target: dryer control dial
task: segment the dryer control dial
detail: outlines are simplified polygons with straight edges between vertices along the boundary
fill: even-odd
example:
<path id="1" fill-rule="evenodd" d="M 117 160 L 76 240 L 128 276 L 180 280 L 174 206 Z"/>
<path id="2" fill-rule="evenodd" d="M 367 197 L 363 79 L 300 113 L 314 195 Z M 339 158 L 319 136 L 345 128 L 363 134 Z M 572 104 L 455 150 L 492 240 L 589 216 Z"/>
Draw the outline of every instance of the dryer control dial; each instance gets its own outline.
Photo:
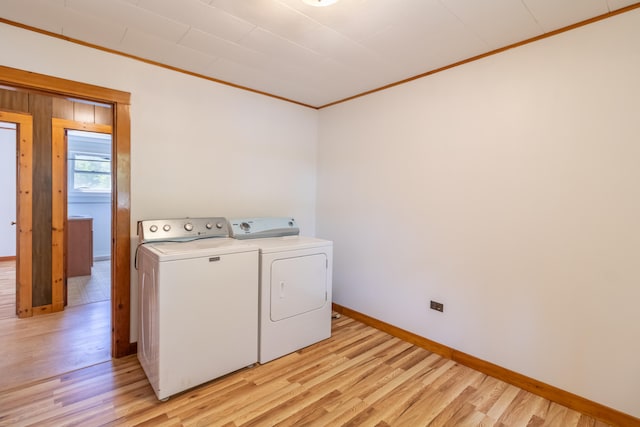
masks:
<path id="1" fill-rule="evenodd" d="M 187 223 L 184 225 L 184 229 L 187 231 L 192 231 L 193 229 L 194 228 L 192 223 Z"/>
<path id="2" fill-rule="evenodd" d="M 171 225 L 167 224 L 166 223 L 163 227 L 163 229 L 166 233 L 167 232 L 171 230 Z"/>
<path id="3" fill-rule="evenodd" d="M 245 222 L 243 222 L 240 224 L 240 228 L 245 231 L 249 231 L 251 227 L 249 223 Z"/>

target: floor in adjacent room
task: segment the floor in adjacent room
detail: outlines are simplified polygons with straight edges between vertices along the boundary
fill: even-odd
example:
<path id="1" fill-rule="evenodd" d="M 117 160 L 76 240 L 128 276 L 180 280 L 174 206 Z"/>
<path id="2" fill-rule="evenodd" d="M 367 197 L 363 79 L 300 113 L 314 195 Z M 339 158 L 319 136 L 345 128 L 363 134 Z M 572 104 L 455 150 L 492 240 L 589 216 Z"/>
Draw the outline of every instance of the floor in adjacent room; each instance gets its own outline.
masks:
<path id="1" fill-rule="evenodd" d="M 69 307 L 85 304 L 110 300 L 111 290 L 110 270 L 111 266 L 110 260 L 103 260 L 101 261 L 95 261 L 91 270 L 91 275 L 84 276 L 70 277 L 67 280 L 67 294 L 68 298 L 67 302 Z"/>
<path id="2" fill-rule="evenodd" d="M 79 284 L 76 288 L 78 297 L 72 300 L 78 305 L 69 305 L 61 312 L 41 315 L 20 319 L 15 316 L 15 261 L 2 261 L 0 265 L 0 343 L 0 392 L 19 386 L 111 360 L 111 337 L 111 304 L 109 294 L 105 296 L 101 289 L 105 282 L 104 265 L 110 261 L 94 266 L 95 273 L 78 280 Z M 106 272 L 106 281 L 110 283 L 108 266 Z M 0 425 L 4 425 L 2 417 L 0 412 Z M 72 299 L 71 292 L 69 292 L 69 303 Z"/>

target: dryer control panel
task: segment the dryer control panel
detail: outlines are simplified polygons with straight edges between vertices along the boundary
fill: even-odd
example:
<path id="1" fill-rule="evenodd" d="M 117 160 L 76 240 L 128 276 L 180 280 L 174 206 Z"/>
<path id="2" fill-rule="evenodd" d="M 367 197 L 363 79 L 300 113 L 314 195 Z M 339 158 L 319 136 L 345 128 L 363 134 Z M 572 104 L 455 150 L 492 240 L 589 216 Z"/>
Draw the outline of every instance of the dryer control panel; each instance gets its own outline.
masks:
<path id="1" fill-rule="evenodd" d="M 261 217 L 257 218 L 238 218 L 229 220 L 231 232 L 231 237 L 238 239 L 250 239 L 272 237 L 278 237 L 295 235 L 299 235 L 299 229 L 294 219 L 289 217 Z"/>

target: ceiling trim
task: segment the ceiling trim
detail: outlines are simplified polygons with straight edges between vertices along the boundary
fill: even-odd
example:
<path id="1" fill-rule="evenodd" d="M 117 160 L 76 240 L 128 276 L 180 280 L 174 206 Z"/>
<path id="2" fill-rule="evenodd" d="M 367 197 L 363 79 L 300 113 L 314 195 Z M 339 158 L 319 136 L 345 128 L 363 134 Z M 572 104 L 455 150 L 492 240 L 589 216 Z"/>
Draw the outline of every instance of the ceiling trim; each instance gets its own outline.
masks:
<path id="1" fill-rule="evenodd" d="M 329 107 L 397 86 L 431 75 L 512 49 L 544 39 L 587 25 L 606 19 L 640 8 L 640 2 L 632 5 L 582 21 L 538 36 L 503 47 L 478 55 L 432 70 L 386 85 L 326 104 L 319 106 L 314 106 L 273 94 L 211 77 L 123 52 L 90 43 L 38 28 L 13 21 L 0 17 L 0 23 L 6 24 L 70 42 L 84 46 L 136 60 L 149 64 L 228 86 L 273 98 L 305 107 L 318 110 Z"/>
<path id="2" fill-rule="evenodd" d="M 107 48 L 77 39 L 34 27 L 13 21 L 0 17 L 0 23 L 2 23 L 31 31 L 55 38 L 70 42 L 109 53 L 129 58 L 149 64 L 185 74 L 204 79 L 213 82 L 277 99 L 299 105 L 308 108 L 317 109 L 317 107 L 266 92 L 207 76 L 180 68 L 154 61 L 113 49 Z"/>

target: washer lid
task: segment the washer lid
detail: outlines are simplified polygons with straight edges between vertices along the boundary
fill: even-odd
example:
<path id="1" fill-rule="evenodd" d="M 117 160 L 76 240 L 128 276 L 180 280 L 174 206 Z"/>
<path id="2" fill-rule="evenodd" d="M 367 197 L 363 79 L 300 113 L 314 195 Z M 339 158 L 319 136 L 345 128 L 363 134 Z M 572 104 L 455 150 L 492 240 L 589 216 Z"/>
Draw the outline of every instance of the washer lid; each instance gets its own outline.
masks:
<path id="1" fill-rule="evenodd" d="M 165 261 L 212 256 L 254 251 L 258 251 L 258 247 L 249 243 L 229 238 L 207 238 L 190 241 L 180 242 L 157 242 L 144 244 L 143 246 L 155 254 L 160 261 Z"/>

